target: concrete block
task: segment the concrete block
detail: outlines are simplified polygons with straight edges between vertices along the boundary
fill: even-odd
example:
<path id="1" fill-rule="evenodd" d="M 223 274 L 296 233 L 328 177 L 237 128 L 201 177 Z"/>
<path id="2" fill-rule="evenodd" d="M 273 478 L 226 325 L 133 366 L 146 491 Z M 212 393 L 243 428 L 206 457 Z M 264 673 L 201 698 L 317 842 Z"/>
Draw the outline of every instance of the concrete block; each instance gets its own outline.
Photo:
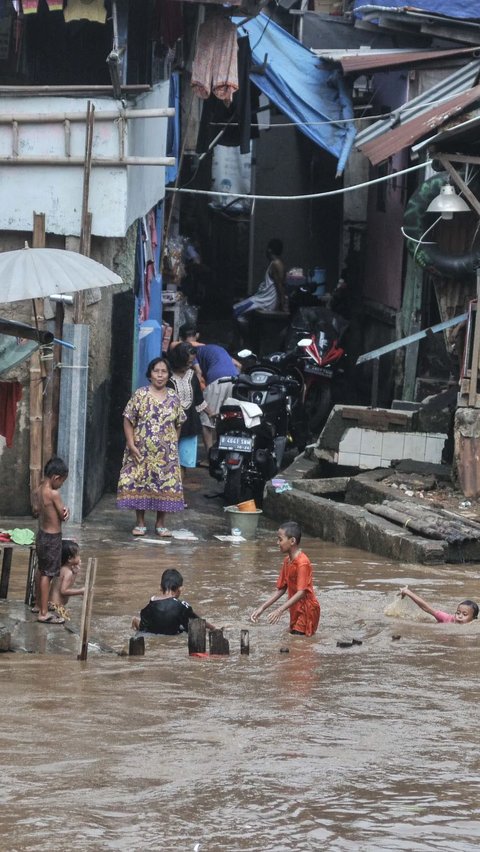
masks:
<path id="1" fill-rule="evenodd" d="M 421 433 L 407 433 L 404 437 L 404 457 L 413 459 L 419 461 L 425 461 L 425 455 L 426 435 Z"/>
<path id="2" fill-rule="evenodd" d="M 383 433 L 381 454 L 384 459 L 389 459 L 390 461 L 394 459 L 400 459 L 404 457 L 404 445 L 405 433 L 391 432 L 391 433 Z"/>
<path id="3" fill-rule="evenodd" d="M 362 455 L 366 454 L 368 455 L 381 457 L 382 453 L 382 446 L 383 432 L 372 430 L 362 430 L 361 439 L 361 445 L 360 450 Z"/>
<path id="4" fill-rule="evenodd" d="M 338 465 L 357 467 L 359 466 L 359 461 L 360 455 L 357 451 L 356 453 L 350 452 L 344 452 L 340 451 L 338 454 Z"/>
<path id="5" fill-rule="evenodd" d="M 427 435 L 426 439 L 425 456 L 425 461 L 437 464 L 441 463 L 442 453 L 445 441 L 445 436 L 431 435 Z"/>
<path id="6" fill-rule="evenodd" d="M 339 448 L 339 452 L 356 453 L 358 454 L 360 451 L 362 435 L 362 430 L 358 428 L 348 428 L 340 440 Z"/>
<path id="7" fill-rule="evenodd" d="M 362 469 L 372 469 L 383 466 L 381 464 L 382 459 L 380 455 L 371 455 L 364 453 L 360 453 L 359 466 Z"/>

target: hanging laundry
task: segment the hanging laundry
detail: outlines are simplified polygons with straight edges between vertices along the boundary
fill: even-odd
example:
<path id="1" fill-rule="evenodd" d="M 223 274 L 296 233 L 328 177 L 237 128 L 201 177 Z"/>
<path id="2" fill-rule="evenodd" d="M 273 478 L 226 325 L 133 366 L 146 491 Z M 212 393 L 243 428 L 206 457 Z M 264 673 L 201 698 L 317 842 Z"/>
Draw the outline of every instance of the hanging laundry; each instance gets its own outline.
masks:
<path id="1" fill-rule="evenodd" d="M 62 11 L 63 9 L 63 0 L 45 0 L 50 12 L 58 11 Z"/>
<path id="2" fill-rule="evenodd" d="M 217 15 L 210 18 L 200 26 L 193 65 L 191 83 L 194 93 L 205 100 L 212 93 L 221 100 L 230 105 L 234 92 L 238 91 L 237 32 L 235 25 L 227 18 L 221 15 Z"/>
<path id="3" fill-rule="evenodd" d="M 22 10 L 24 15 L 32 14 L 37 12 L 38 0 L 22 0 L 21 7 L 22 5 Z"/>
<path id="4" fill-rule="evenodd" d="M 239 37 L 238 42 L 238 68 L 239 90 L 234 93 L 231 106 L 211 95 L 203 104 L 201 119 L 196 148 L 197 153 L 205 153 L 213 142 L 224 146 L 239 147 L 242 154 L 250 153 L 250 140 L 259 137 L 259 131 L 257 125 L 257 111 L 259 107 L 259 98 L 258 89 L 250 83 L 251 57 L 249 37 Z"/>
<path id="5" fill-rule="evenodd" d="M 64 18 L 66 23 L 81 20 L 86 20 L 102 24 L 106 24 L 106 11 L 103 0 L 68 0 L 68 4 L 64 11 Z"/>
<path id="6" fill-rule="evenodd" d="M 17 406 L 22 397 L 22 386 L 18 381 L 11 382 L 0 382 L 0 435 L 4 436 L 6 440 L 6 446 L 10 449 L 13 445 L 13 439 L 15 431 L 16 421 Z"/>

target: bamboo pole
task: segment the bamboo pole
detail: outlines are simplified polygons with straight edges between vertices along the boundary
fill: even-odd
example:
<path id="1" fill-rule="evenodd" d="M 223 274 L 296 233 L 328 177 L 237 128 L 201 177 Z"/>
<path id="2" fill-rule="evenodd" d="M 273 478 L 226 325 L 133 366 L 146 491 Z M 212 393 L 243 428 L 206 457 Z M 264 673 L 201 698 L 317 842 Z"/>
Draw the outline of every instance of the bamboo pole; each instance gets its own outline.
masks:
<path id="1" fill-rule="evenodd" d="M 90 256 L 91 228 L 92 215 L 88 212 L 92 156 L 95 109 L 89 100 L 87 105 L 84 166 L 83 177 L 82 204 L 82 216 L 81 223 L 79 252 L 86 256 Z M 74 319 L 74 323 L 83 323 L 85 318 L 86 308 L 86 295 L 85 291 L 80 291 L 75 296 Z"/>
<path id="2" fill-rule="evenodd" d="M 35 156 L 27 157 L 19 156 L 17 157 L 0 157 L 0 165 L 5 166 L 37 166 L 41 165 L 56 166 L 75 166 L 79 167 L 84 166 L 84 157 Z M 170 166 L 175 165 L 176 161 L 174 157 L 136 156 L 131 156 L 123 159 L 119 157 L 99 158 L 93 158 L 91 162 L 91 167 L 112 167 L 135 166 Z"/>
<path id="3" fill-rule="evenodd" d="M 88 559 L 85 583 L 85 590 L 83 598 L 79 637 L 79 651 L 77 657 L 78 660 L 83 661 L 87 660 L 88 648 L 88 636 L 90 628 L 91 616 L 94 592 L 97 567 L 97 559 L 92 557 Z"/>
<path id="4" fill-rule="evenodd" d="M 42 368 L 39 351 L 31 355 L 29 372 L 30 382 L 30 412 L 29 416 L 30 424 L 30 497 L 33 511 L 34 505 L 34 493 L 40 485 L 43 467 L 43 441 L 42 437 L 43 423 L 43 395 Z M 34 223 L 32 244 L 34 248 L 45 247 L 45 214 L 34 213 Z M 43 301 L 39 299 L 32 302 L 36 320 L 39 314 L 43 314 Z"/>
<path id="5" fill-rule="evenodd" d="M 32 113 L 10 114 L 2 113 L 0 116 L 0 125 L 5 124 L 26 124 L 31 123 L 45 124 L 63 122 L 67 121 L 72 122 L 82 122 L 86 119 L 83 110 L 78 112 L 38 113 Z M 156 108 L 151 109 L 140 109 L 136 110 L 132 109 L 107 110 L 98 112 L 96 116 L 96 121 L 115 121 L 121 118 L 125 119 L 174 117 L 175 113 L 175 108 Z"/>

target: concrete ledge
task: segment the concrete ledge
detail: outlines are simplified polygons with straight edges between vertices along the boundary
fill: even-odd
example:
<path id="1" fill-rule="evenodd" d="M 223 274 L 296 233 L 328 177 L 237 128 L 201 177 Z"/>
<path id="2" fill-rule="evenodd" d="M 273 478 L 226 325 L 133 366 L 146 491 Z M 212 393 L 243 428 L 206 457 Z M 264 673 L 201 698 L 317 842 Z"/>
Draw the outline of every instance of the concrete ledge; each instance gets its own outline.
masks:
<path id="1" fill-rule="evenodd" d="M 303 529 L 317 537 L 343 545 L 360 548 L 388 558 L 410 563 L 433 564 L 441 564 L 446 561 L 447 553 L 446 542 L 429 540 L 413 535 L 407 530 L 397 526 L 384 519 L 371 514 L 360 506 L 339 503 L 306 492 L 297 488 L 278 494 L 268 484 L 262 510 L 267 516 L 280 522 L 293 518 L 299 522 Z"/>

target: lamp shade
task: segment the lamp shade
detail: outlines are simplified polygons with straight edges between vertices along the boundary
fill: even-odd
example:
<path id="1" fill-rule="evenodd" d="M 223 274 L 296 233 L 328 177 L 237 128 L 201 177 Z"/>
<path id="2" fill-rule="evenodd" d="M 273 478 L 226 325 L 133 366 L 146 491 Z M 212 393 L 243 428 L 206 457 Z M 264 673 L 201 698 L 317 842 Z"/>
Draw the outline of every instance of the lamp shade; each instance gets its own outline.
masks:
<path id="1" fill-rule="evenodd" d="M 469 212 L 470 209 L 464 199 L 457 195 L 454 188 L 451 184 L 446 184 L 440 188 L 440 192 L 432 201 L 427 208 L 427 212 L 436 213 L 440 214 L 443 219 L 451 219 L 455 213 Z"/>

